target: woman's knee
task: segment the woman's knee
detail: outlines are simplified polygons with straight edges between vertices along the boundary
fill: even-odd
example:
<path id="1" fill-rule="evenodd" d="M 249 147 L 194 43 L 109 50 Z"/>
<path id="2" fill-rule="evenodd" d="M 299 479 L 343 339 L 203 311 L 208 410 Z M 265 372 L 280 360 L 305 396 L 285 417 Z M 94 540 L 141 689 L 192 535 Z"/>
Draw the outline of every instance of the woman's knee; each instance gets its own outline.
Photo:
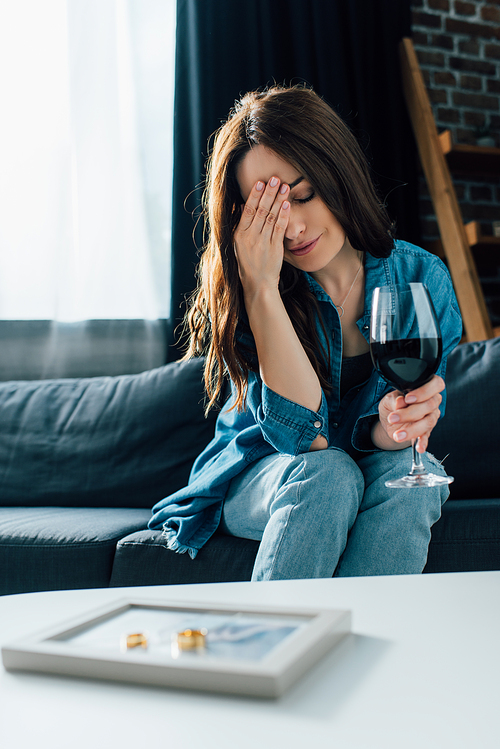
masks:
<path id="1" fill-rule="evenodd" d="M 301 456 L 304 460 L 304 469 L 308 476 L 316 476 L 321 477 L 321 480 L 332 481 L 332 489 L 337 484 L 345 484 L 358 487 L 363 492 L 364 482 L 363 475 L 356 463 L 347 453 L 342 450 L 332 447 L 325 450 L 316 450 L 313 452 L 306 453 Z"/>
<path id="2" fill-rule="evenodd" d="M 290 518 L 308 518 L 307 526 L 311 528 L 345 528 L 346 532 L 353 524 L 363 497 L 364 483 L 362 474 L 354 461 L 344 451 L 332 449 L 302 454 L 291 459 L 290 470 L 287 479 L 276 493 L 271 504 L 271 514 L 285 510 Z"/>
<path id="3" fill-rule="evenodd" d="M 330 448 L 325 450 L 310 452 L 302 455 L 303 465 L 301 477 L 303 481 L 316 484 L 331 497 L 341 494 L 355 494 L 361 499 L 364 492 L 364 477 L 356 463 L 345 451 L 334 448 Z"/>

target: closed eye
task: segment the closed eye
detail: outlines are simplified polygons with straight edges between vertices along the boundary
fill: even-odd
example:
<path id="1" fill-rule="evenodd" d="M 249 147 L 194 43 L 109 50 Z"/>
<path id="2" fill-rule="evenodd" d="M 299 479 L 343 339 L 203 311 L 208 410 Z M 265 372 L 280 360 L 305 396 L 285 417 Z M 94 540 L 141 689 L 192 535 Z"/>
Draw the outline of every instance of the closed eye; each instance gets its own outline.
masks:
<path id="1" fill-rule="evenodd" d="M 315 192 L 313 190 L 310 195 L 306 197 L 301 199 L 297 198 L 296 197 L 294 202 L 300 203 L 298 204 L 303 204 L 307 203 L 312 200 L 315 196 Z"/>

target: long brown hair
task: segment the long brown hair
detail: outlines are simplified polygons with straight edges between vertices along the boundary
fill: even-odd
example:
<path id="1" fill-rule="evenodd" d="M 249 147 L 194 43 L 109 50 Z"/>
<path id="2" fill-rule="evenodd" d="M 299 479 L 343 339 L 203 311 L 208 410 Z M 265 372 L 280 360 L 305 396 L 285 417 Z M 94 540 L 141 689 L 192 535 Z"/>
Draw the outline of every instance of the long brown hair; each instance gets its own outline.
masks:
<path id="1" fill-rule="evenodd" d="M 235 106 L 226 122 L 216 133 L 208 164 L 203 203 L 205 224 L 204 247 L 198 270 L 198 284 L 185 320 L 189 343 L 184 359 L 205 354 L 205 385 L 209 399 L 207 411 L 215 404 L 221 392 L 225 375 L 229 375 L 236 388 L 236 406 L 240 411 L 244 406 L 249 371 L 259 371 L 255 353 L 244 341 L 248 336 L 239 336 L 240 331 L 248 333 L 242 290 L 232 239 L 240 218 L 242 199 L 236 177 L 236 168 L 252 146 L 263 145 L 293 166 L 306 179 L 340 224 L 353 247 L 376 257 L 388 257 L 393 247 L 390 220 L 374 189 L 366 159 L 356 139 L 341 118 L 312 90 L 303 86 L 277 87 L 246 94 Z M 284 261 L 280 278 L 280 293 L 295 330 L 324 388 L 329 388 L 326 353 L 318 335 L 316 321 L 320 316 L 317 302 L 302 272 Z"/>

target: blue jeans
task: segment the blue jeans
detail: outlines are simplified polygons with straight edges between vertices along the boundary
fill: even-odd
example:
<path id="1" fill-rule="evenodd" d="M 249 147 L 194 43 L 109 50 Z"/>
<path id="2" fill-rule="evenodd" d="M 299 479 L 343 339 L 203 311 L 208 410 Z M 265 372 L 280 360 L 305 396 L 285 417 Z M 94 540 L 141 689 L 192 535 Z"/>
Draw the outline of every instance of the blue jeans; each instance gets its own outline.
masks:
<path id="1" fill-rule="evenodd" d="M 229 535 L 261 541 L 251 580 L 270 580 L 421 573 L 426 562 L 432 526 L 440 517 L 442 505 L 449 495 L 449 486 L 409 489 L 385 488 L 385 480 L 406 474 L 411 464 L 411 449 L 369 453 L 356 462 L 345 452 L 336 448 L 296 455 L 272 454 L 252 464 L 232 481 L 224 504 L 221 529 Z M 444 469 L 432 455 L 426 453 L 422 456 L 425 467 L 436 473 L 445 474 Z"/>

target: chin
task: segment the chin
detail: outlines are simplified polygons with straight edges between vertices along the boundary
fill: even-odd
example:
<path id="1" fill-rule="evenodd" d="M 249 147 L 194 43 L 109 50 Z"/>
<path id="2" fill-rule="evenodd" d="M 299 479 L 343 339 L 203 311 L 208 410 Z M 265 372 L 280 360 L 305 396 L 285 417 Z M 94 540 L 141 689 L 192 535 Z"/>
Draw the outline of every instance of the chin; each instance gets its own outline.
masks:
<path id="1" fill-rule="evenodd" d="M 284 260 L 297 269 L 311 273 L 321 271 L 329 262 L 324 262 L 320 259 L 308 255 L 300 257 L 288 259 Z"/>

